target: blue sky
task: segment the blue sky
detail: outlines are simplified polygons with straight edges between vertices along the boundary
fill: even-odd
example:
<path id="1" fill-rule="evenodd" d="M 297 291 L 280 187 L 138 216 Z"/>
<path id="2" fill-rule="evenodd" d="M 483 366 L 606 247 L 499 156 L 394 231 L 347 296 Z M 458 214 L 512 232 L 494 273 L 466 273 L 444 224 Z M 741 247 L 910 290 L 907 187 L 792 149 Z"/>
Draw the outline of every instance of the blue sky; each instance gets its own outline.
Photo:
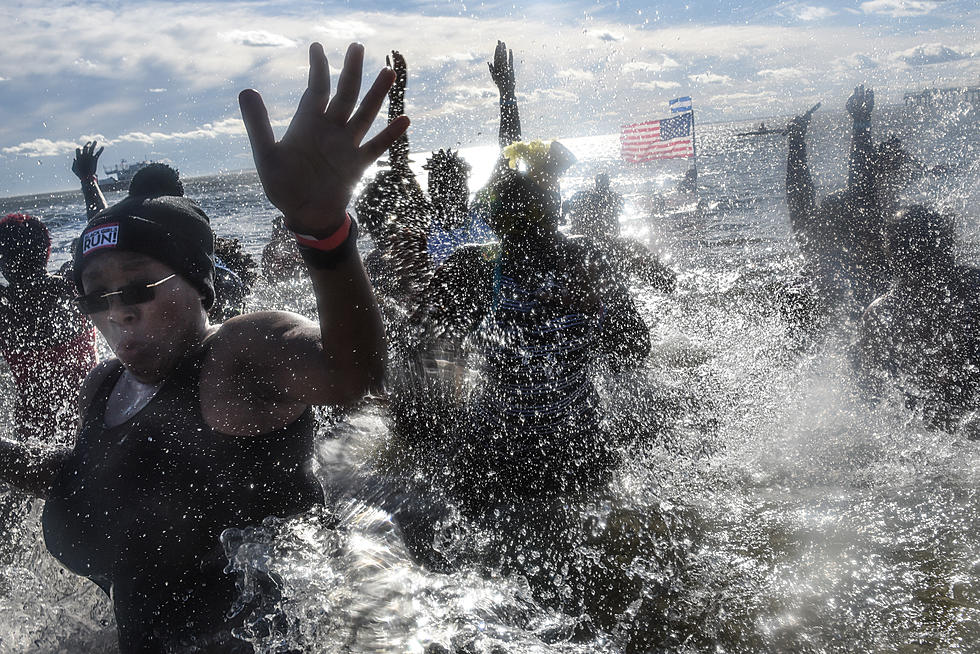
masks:
<path id="1" fill-rule="evenodd" d="M 905 92 L 930 87 L 980 83 L 980 5 L 973 0 L 870 0 L 851 2 L 710 2 L 658 3 L 647 0 L 535 2 L 309 2 L 298 0 L 238 2 L 168 1 L 62 2 L 4 0 L 0 10 L 5 52 L 0 62 L 0 196 L 73 188 L 76 182 L 69 169 L 74 147 L 95 137 L 107 145 L 102 164 L 145 158 L 170 161 L 187 176 L 252 167 L 237 106 L 237 91 L 250 86 L 262 92 L 279 129 L 283 129 L 305 84 L 308 42 L 322 41 L 332 65 L 339 64 L 347 43 L 356 39 L 367 46 L 366 75 L 382 67 L 387 50 L 399 49 L 410 66 L 407 111 L 413 120 L 410 136 L 413 150 L 492 143 L 496 133 L 496 94 L 486 66 L 498 38 L 514 49 L 525 136 L 547 138 L 615 133 L 621 124 L 658 117 L 671 97 L 692 94 L 700 121 L 717 121 L 791 114 L 821 99 L 828 108 L 841 108 L 849 89 L 861 82 L 873 85 L 880 102 L 899 102 Z"/>

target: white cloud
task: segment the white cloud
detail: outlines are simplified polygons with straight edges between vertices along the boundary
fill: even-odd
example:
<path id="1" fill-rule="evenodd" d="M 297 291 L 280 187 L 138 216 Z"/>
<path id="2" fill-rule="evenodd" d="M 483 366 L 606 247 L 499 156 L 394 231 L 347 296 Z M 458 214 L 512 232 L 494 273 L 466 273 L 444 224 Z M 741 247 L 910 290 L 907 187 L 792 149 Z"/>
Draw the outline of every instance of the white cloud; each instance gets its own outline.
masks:
<path id="1" fill-rule="evenodd" d="M 145 145 L 158 145 L 163 143 L 245 135 L 244 125 L 239 117 L 230 117 L 191 130 L 171 132 L 149 132 L 135 131 L 126 133 L 113 138 L 107 138 L 101 134 L 82 136 L 79 142 L 64 140 L 53 140 L 41 138 L 4 148 L 0 151 L 6 154 L 34 157 L 58 156 L 72 153 L 78 147 L 85 142 L 95 140 L 108 148 L 121 143 L 137 143 Z M 282 120 L 273 123 L 281 125 Z"/>
<path id="2" fill-rule="evenodd" d="M 496 98 L 499 94 L 498 90 L 494 87 L 488 86 L 464 85 L 458 85 L 451 88 L 458 99 L 471 98 L 477 98 L 481 99 L 492 98 Z"/>
<path id="3" fill-rule="evenodd" d="M 168 89 L 159 87 L 157 88 L 152 88 L 148 89 L 148 92 L 153 93 L 166 93 Z"/>
<path id="4" fill-rule="evenodd" d="M 879 67 L 878 62 L 869 55 L 861 53 L 855 53 L 848 56 L 835 59 L 833 62 L 833 68 L 840 70 L 871 70 Z"/>
<path id="5" fill-rule="evenodd" d="M 9 81 L 9 78 L 4 77 L 0 76 L 0 82 Z"/>
<path id="6" fill-rule="evenodd" d="M 794 15 L 799 19 L 805 21 L 821 20 L 836 15 L 836 12 L 826 7 L 818 6 L 810 6 L 805 5 L 794 8 Z"/>
<path id="7" fill-rule="evenodd" d="M 749 93 L 747 92 L 736 92 L 728 94 L 719 94 L 710 97 L 711 101 L 718 103 L 734 103 L 743 104 L 748 101 L 757 102 L 768 98 L 771 99 L 772 94 L 768 92 Z"/>
<path id="8" fill-rule="evenodd" d="M 670 81 L 641 81 L 633 83 L 632 88 L 644 90 L 650 90 L 671 89 L 680 87 L 681 83 Z"/>
<path id="9" fill-rule="evenodd" d="M 729 76 L 718 74 L 708 72 L 708 73 L 689 75 L 688 78 L 693 82 L 700 84 L 724 84 L 732 81 Z"/>
<path id="10" fill-rule="evenodd" d="M 435 109 L 421 114 L 422 116 L 431 117 L 450 115 L 454 115 L 462 113 L 471 113 L 474 109 L 474 105 L 457 102 L 448 102 Z"/>
<path id="11" fill-rule="evenodd" d="M 71 141 L 64 140 L 54 141 L 44 138 L 39 138 L 31 141 L 8 147 L 2 148 L 2 153 L 7 154 L 18 155 L 30 157 L 41 157 L 62 155 L 72 152 L 81 145 Z"/>
<path id="12" fill-rule="evenodd" d="M 557 76 L 565 78 L 586 81 L 590 81 L 595 79 L 595 75 L 590 71 L 574 69 L 565 69 L 557 71 Z"/>
<path id="13" fill-rule="evenodd" d="M 218 34 L 219 38 L 225 41 L 249 47 L 278 48 L 294 47 L 299 43 L 283 35 L 263 30 L 231 30 L 233 31 L 223 32 Z"/>
<path id="14" fill-rule="evenodd" d="M 586 34 L 595 39 L 608 42 L 618 42 L 625 41 L 625 34 L 604 29 L 600 30 L 593 30 L 586 30 Z"/>
<path id="15" fill-rule="evenodd" d="M 799 80 L 805 78 L 805 73 L 801 70 L 797 68 L 787 67 L 788 68 L 767 69 L 759 70 L 756 74 L 760 77 L 777 80 Z"/>
<path id="16" fill-rule="evenodd" d="M 939 3 L 926 0 L 871 0 L 860 4 L 860 9 L 867 14 L 881 14 L 893 17 L 905 17 L 926 15 L 935 9 Z"/>
<path id="17" fill-rule="evenodd" d="M 316 31 L 331 40 L 335 40 L 349 42 L 353 40 L 359 40 L 377 33 L 377 30 L 365 21 L 354 19 L 340 19 L 328 21 L 317 26 Z"/>
<path id="18" fill-rule="evenodd" d="M 628 74 L 639 72 L 660 72 L 680 67 L 679 63 L 673 59 L 665 55 L 660 55 L 661 60 L 659 63 L 647 61 L 631 61 L 624 64 L 621 69 L 621 73 Z"/>
<path id="19" fill-rule="evenodd" d="M 950 62 L 970 58 L 972 54 L 960 52 L 939 43 L 929 43 L 916 46 L 908 50 L 896 53 L 892 56 L 897 60 L 904 62 L 911 66 L 919 66 Z"/>
<path id="20" fill-rule="evenodd" d="M 529 95 L 527 100 L 529 104 L 543 101 L 548 102 L 559 102 L 574 103 L 580 101 L 580 96 L 575 93 L 561 89 L 536 89 Z"/>
<path id="21" fill-rule="evenodd" d="M 432 57 L 432 60 L 441 63 L 463 63 L 480 61 L 486 55 L 481 55 L 468 50 L 464 52 L 458 52 Z"/>

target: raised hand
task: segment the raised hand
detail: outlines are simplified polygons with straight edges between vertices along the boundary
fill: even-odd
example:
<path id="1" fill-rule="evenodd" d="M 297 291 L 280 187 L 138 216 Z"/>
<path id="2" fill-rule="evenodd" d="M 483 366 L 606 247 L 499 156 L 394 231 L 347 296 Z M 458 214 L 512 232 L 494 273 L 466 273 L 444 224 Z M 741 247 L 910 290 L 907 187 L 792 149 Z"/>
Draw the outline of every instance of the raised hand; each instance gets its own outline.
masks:
<path id="1" fill-rule="evenodd" d="M 874 96 L 872 88 L 865 90 L 864 84 L 855 88 L 854 92 L 847 101 L 846 106 L 847 111 L 855 121 L 870 122 L 874 103 Z"/>
<path id="2" fill-rule="evenodd" d="M 805 134 L 807 130 L 813 114 L 820 108 L 821 104 L 819 101 L 805 113 L 791 120 L 787 127 L 787 132 L 801 132 Z"/>
<path id="3" fill-rule="evenodd" d="M 495 84 L 502 95 L 514 93 L 516 85 L 512 50 L 508 50 L 504 42 L 498 40 L 494 55 L 494 63 L 488 63 L 491 76 Z"/>
<path id="4" fill-rule="evenodd" d="M 251 89 L 240 92 L 239 100 L 257 171 L 268 199 L 283 213 L 286 226 L 293 232 L 324 238 L 341 226 L 354 188 L 366 168 L 386 150 L 407 128 L 410 120 L 402 115 L 366 143 L 361 143 L 376 117 L 396 74 L 387 68 L 380 73 L 355 111 L 360 85 L 364 50 L 361 44 L 351 44 L 348 48 L 335 97 L 330 98 L 330 79 L 327 59 L 320 44 L 312 43 L 309 52 L 310 61 L 309 82 L 283 139 L 276 143 L 266 108 L 259 93 Z"/>
<path id="5" fill-rule="evenodd" d="M 392 51 L 391 56 L 386 56 L 386 62 L 388 67 L 393 69 L 395 73 L 395 81 L 388 92 L 389 103 L 389 107 L 397 110 L 397 115 L 404 113 L 404 104 L 405 92 L 407 84 L 407 66 L 404 57 L 397 51 Z"/>
<path id="6" fill-rule="evenodd" d="M 76 154 L 71 169 L 74 174 L 81 180 L 97 175 L 98 160 L 104 149 L 104 146 L 95 151 L 97 141 L 88 142 L 81 148 L 76 148 Z"/>

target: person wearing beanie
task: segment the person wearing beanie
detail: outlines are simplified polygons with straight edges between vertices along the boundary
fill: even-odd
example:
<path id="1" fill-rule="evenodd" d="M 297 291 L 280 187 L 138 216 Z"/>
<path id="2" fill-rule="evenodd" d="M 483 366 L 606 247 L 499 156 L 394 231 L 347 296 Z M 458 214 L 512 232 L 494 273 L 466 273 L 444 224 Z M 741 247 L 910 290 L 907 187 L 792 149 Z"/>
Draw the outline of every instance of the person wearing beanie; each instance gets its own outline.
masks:
<path id="1" fill-rule="evenodd" d="M 251 646 L 231 635 L 258 607 L 235 605 L 239 595 L 219 538 L 225 528 L 260 524 L 264 518 L 302 513 L 324 500 L 311 468 L 315 430 L 312 405 L 350 408 L 383 383 L 386 346 L 378 307 L 356 248 L 357 228 L 345 211 L 353 189 L 365 169 L 409 126 L 404 116 L 369 140 L 364 138 L 382 104 L 393 74 L 383 70 L 356 110 L 364 48 L 354 43 L 348 50 L 335 97 L 329 98 L 329 66 L 320 44 L 310 46 L 310 82 L 288 131 L 277 143 L 258 92 L 244 91 L 238 96 L 260 179 L 270 201 L 284 213 L 286 226 L 297 235 L 318 304 L 318 323 L 288 312 L 267 311 L 241 315 L 211 327 L 206 313 L 213 300 L 213 239 L 206 214 L 191 200 L 177 196 L 131 197 L 96 214 L 83 231 L 74 262 L 79 307 L 90 315 L 115 355 L 87 377 L 80 396 L 82 417 L 75 448 L 38 457 L 8 441 L 0 442 L 0 477 L 47 497 L 42 522 L 46 548 L 71 571 L 89 578 L 111 594 L 121 653 L 177 651 L 252 652 Z"/>
<path id="2" fill-rule="evenodd" d="M 46 268 L 50 253 L 50 237 L 46 226 L 36 217 L 24 214 L 10 214 L 0 219 L 0 271 L 8 284 L 0 288 L 0 353 L 6 361 L 13 375 L 17 392 L 15 418 L 19 439 L 51 445 L 70 443 L 77 423 L 77 394 L 83 380 L 97 362 L 94 328 L 73 304 L 74 286 L 62 277 L 48 274 Z"/>
<path id="3" fill-rule="evenodd" d="M 250 292 L 250 288 L 232 266 L 226 264 L 217 254 L 213 252 L 214 266 L 212 289 L 214 297 L 208 318 L 216 323 L 244 312 L 245 298 Z M 145 166 L 135 173 L 129 185 L 128 197 L 184 196 L 184 187 L 178 171 L 166 163 L 156 162 Z M 96 173 L 98 159 L 104 148 L 96 150 L 97 142 L 93 141 L 76 150 L 76 155 L 72 169 L 81 181 L 86 203 L 88 219 L 92 220 L 97 213 L 106 209 L 107 205 L 98 183 Z M 72 264 L 66 264 L 69 271 Z"/>

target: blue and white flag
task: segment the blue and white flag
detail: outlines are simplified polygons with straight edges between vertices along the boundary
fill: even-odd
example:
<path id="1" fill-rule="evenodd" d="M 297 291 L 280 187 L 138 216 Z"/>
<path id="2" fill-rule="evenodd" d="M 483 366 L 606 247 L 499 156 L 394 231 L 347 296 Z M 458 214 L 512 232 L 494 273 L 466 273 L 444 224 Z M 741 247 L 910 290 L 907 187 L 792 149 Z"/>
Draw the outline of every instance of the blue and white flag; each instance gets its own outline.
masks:
<path id="1" fill-rule="evenodd" d="M 686 112 L 694 110 L 693 109 L 691 96 L 685 96 L 679 98 L 673 99 L 669 101 L 669 108 L 672 113 Z"/>

